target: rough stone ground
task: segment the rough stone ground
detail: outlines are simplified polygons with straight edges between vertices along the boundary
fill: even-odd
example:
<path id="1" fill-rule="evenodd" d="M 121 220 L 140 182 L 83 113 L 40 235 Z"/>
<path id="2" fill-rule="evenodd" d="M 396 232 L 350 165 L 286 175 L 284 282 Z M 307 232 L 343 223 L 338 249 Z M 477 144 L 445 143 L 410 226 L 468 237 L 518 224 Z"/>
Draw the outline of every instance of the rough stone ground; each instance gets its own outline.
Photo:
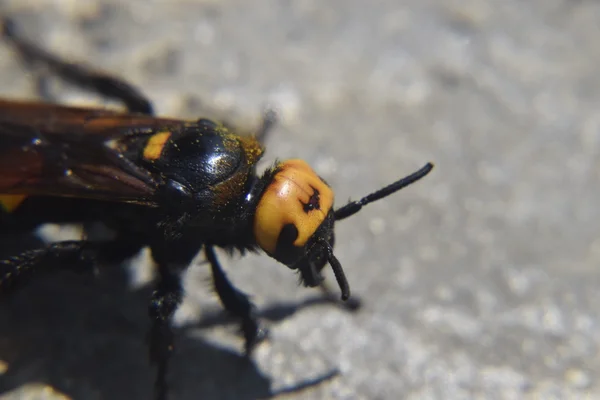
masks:
<path id="1" fill-rule="evenodd" d="M 144 88 L 160 114 L 189 117 L 208 112 L 254 127 L 265 103 L 279 106 L 283 120 L 270 140 L 266 159 L 303 157 L 336 188 L 338 205 L 413 171 L 429 160 L 437 163 L 433 174 L 418 184 L 338 225 L 337 254 L 345 267 L 354 292 L 364 298 L 365 308 L 354 315 L 329 306 L 295 307 L 316 294 L 296 285 L 296 276 L 264 255 L 227 261 L 231 278 L 254 297 L 261 310 L 270 310 L 272 340 L 258 349 L 251 364 L 244 363 L 234 325 L 220 323 L 217 301 L 208 294 L 203 264 L 192 268 L 188 282 L 189 298 L 177 319 L 181 324 L 171 375 L 175 399 L 253 399 L 340 368 L 340 377 L 284 398 L 387 399 L 599 399 L 600 209 L 598 205 L 600 160 L 600 3 L 592 0 L 469 1 L 254 0 L 192 1 L 108 0 L 2 0 L 0 12 L 13 15 L 27 35 L 66 57 L 84 60 L 121 75 Z M 148 399 L 154 378 L 145 354 L 147 285 L 126 286 L 115 271 L 101 273 L 97 279 L 64 274 L 40 279 L 0 305 L 0 397 L 4 399 Z M 4 45 L 0 45 L 0 95 L 33 98 L 32 80 Z M 99 102 L 95 97 L 57 83 L 53 90 L 62 101 L 77 103 Z"/>

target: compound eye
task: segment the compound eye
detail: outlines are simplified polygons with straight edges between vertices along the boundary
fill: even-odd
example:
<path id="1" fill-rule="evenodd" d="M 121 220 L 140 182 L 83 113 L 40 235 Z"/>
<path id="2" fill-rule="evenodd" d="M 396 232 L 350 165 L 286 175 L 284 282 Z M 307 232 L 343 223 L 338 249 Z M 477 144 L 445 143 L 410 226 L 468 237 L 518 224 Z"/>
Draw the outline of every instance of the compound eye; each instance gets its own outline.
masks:
<path id="1" fill-rule="evenodd" d="M 302 160 L 289 160 L 279 165 L 277 172 L 261 197 L 256 210 L 254 225 L 254 234 L 259 245 L 269 254 L 274 255 L 278 244 L 282 239 L 291 243 L 279 243 L 285 247 L 303 248 L 324 220 L 332 207 L 334 196 L 332 191 L 326 183 Z M 293 238 L 288 234 L 282 235 L 284 228 L 290 225 L 294 227 L 297 235 Z"/>

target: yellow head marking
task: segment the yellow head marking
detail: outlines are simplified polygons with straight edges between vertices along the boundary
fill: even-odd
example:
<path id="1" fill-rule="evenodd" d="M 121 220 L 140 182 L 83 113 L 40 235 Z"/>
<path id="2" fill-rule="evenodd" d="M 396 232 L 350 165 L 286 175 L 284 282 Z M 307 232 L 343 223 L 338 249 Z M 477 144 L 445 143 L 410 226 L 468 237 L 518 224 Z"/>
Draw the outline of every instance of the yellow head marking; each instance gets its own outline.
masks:
<path id="1" fill-rule="evenodd" d="M 160 158 L 163 149 L 166 143 L 171 136 L 171 132 L 161 132 L 153 135 L 149 138 L 147 143 L 143 151 L 143 155 L 144 159 L 152 161 Z"/>
<path id="2" fill-rule="evenodd" d="M 292 245 L 302 248 L 324 220 L 333 205 L 334 195 L 330 187 L 322 181 L 306 162 L 296 159 L 286 161 L 279 165 L 279 170 L 265 190 L 257 206 L 254 222 L 254 233 L 257 241 L 263 250 L 271 254 L 275 252 L 278 239 L 284 226 L 291 224 L 297 228 L 298 236 Z"/>
<path id="3" fill-rule="evenodd" d="M 0 195 L 0 207 L 4 209 L 5 211 L 10 213 L 17 209 L 20 204 L 27 198 L 27 195 L 18 195 Z"/>

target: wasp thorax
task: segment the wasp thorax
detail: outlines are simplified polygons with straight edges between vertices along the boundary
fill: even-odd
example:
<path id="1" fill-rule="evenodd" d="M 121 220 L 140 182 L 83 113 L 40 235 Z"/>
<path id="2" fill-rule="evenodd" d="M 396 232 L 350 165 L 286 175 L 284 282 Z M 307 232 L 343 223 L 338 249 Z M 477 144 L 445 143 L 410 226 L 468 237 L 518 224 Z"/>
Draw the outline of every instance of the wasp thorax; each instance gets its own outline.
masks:
<path id="1" fill-rule="evenodd" d="M 263 250 L 281 260 L 287 254 L 277 254 L 282 252 L 287 253 L 302 249 L 326 218 L 333 205 L 334 194 L 330 187 L 319 177 L 305 161 L 295 159 L 285 161 L 277 166 L 277 171 L 263 193 L 256 209 L 254 223 L 254 232 L 256 240 Z"/>

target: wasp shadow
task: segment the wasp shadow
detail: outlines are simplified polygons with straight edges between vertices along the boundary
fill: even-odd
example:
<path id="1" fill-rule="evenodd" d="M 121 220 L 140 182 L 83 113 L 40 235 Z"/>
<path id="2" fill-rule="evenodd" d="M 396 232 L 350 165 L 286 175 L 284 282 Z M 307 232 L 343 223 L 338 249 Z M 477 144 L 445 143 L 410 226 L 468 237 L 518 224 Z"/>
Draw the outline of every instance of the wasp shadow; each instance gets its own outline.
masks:
<path id="1" fill-rule="evenodd" d="M 145 339 L 150 324 L 146 312 L 152 288 L 132 290 L 128 284 L 129 278 L 123 267 L 103 268 L 99 275 L 56 272 L 38 275 L 12 292 L 0 297 L 0 359 L 7 364 L 7 371 L 0 375 L 0 397 L 22 390 L 29 384 L 44 384 L 73 399 L 152 399 L 155 369 L 150 367 Z M 235 323 L 224 312 L 211 310 L 195 325 L 176 329 L 176 351 L 172 359 L 169 379 L 173 399 L 259 399 L 270 398 L 282 393 L 295 392 L 320 383 L 336 375 L 335 370 L 311 381 L 304 381 L 275 393 L 271 392 L 271 379 L 262 373 L 252 360 L 240 353 L 185 334 L 191 328 L 195 329 Z M 300 303 L 274 304 L 261 311 L 261 318 L 277 322 L 289 317 L 302 308 L 329 302 L 321 297 L 315 297 Z M 41 243 L 33 237 L 12 237 L 2 241 L 0 257 Z"/>

